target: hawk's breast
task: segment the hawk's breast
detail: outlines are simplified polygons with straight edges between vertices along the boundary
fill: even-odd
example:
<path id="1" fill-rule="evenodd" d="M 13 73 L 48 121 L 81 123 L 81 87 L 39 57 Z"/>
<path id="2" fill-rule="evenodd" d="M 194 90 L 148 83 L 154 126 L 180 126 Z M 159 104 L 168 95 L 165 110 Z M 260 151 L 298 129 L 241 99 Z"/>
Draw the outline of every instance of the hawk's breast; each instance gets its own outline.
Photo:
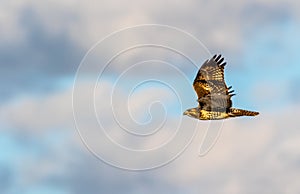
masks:
<path id="1" fill-rule="evenodd" d="M 227 118 L 230 116 L 225 112 L 212 111 L 200 110 L 200 119 L 203 120 L 215 120 Z"/>

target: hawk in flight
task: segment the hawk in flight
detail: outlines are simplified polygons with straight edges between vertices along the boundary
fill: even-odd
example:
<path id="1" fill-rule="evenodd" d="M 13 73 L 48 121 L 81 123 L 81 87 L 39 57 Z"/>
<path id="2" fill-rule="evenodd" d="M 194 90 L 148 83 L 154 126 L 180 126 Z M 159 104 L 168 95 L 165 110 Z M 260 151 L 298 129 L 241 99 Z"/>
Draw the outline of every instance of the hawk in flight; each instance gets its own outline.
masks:
<path id="1" fill-rule="evenodd" d="M 199 70 L 194 80 L 193 85 L 198 97 L 198 107 L 189 109 L 186 110 L 183 114 L 197 119 L 204 120 L 213 120 L 224 119 L 232 117 L 247 116 L 255 116 L 259 114 L 258 112 L 251 111 L 234 108 L 233 109 L 232 104 L 231 97 L 235 95 L 233 90 L 231 90 L 232 86 L 228 87 L 227 86 L 224 80 L 224 68 L 226 63 L 221 55 L 215 55 L 210 59 L 205 61 Z"/>

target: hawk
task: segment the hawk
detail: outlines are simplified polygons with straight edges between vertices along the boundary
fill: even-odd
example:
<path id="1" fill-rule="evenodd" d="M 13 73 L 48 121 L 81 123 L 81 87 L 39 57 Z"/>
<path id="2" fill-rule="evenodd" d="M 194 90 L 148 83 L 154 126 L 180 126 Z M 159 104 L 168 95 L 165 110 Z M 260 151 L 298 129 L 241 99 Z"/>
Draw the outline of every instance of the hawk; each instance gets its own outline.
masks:
<path id="1" fill-rule="evenodd" d="M 224 80 L 224 68 L 226 63 L 221 55 L 215 55 L 210 59 L 205 61 L 199 70 L 194 80 L 193 85 L 194 89 L 197 94 L 198 98 L 198 107 L 189 109 L 186 110 L 183 114 L 197 119 L 204 120 L 216 120 L 242 116 L 255 116 L 259 114 L 258 112 L 251 111 L 234 108 L 233 109 L 232 104 L 231 97 L 235 95 L 232 90 L 232 86 L 228 87 L 227 86 Z"/>

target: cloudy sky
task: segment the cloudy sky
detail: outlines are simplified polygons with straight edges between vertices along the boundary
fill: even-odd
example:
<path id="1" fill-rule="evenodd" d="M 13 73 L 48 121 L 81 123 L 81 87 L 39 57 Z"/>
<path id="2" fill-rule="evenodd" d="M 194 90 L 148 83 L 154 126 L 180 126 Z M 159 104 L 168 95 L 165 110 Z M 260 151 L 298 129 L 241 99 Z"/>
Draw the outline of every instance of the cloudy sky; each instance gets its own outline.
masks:
<path id="1" fill-rule="evenodd" d="M 296 0 L 213 1 L 133 1 L 129 2 L 105 1 L 33 1 L 2 0 L 0 6 L 0 193 L 9 194 L 22 193 L 26 194 L 45 193 L 57 194 L 86 193 L 293 193 L 299 193 L 300 165 L 300 124 L 298 120 L 300 105 L 300 63 L 298 58 L 300 47 L 300 2 Z M 260 116 L 253 118 L 241 118 L 212 122 L 204 122 L 181 116 L 184 110 L 196 106 L 196 97 L 191 85 L 197 70 L 202 62 L 215 53 L 223 53 L 227 62 L 225 73 L 226 82 L 234 88 L 237 94 L 233 99 L 234 107 L 260 111 Z"/>

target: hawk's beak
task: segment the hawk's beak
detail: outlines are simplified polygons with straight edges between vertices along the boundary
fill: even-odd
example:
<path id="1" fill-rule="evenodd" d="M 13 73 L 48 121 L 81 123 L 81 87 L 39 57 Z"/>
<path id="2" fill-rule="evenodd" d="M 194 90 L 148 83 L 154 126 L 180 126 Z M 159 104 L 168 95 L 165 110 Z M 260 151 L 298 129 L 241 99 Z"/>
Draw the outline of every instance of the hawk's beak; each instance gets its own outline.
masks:
<path id="1" fill-rule="evenodd" d="M 182 115 L 187 115 L 188 113 L 188 111 L 186 111 L 182 113 L 184 114 Z"/>

